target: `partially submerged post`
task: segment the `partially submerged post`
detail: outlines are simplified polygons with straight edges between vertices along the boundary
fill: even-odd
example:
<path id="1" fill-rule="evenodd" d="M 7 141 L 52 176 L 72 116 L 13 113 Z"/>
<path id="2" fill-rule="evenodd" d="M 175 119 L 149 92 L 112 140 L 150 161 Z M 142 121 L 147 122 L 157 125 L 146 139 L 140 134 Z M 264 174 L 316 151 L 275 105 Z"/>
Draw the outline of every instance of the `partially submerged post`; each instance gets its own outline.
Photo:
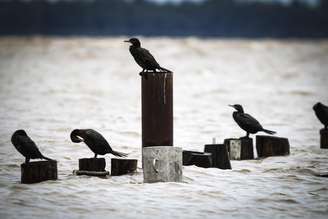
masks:
<path id="1" fill-rule="evenodd" d="M 192 156 L 190 161 L 191 165 L 194 165 L 198 167 L 209 168 L 213 166 L 212 158 L 212 154 L 210 153 L 191 153 Z"/>
<path id="2" fill-rule="evenodd" d="M 320 148 L 324 149 L 328 149 L 328 129 L 321 129 L 320 132 Z"/>
<path id="3" fill-rule="evenodd" d="M 158 72 L 156 73 L 145 73 L 142 77 L 142 147 L 157 146 L 173 146 L 173 80 L 172 73 L 166 72 Z"/>
<path id="4" fill-rule="evenodd" d="M 224 142 L 228 150 L 230 160 L 241 160 L 254 159 L 253 142 L 252 138 L 242 137 L 243 138 L 236 139 L 230 138 L 232 139 L 225 139 Z"/>
<path id="5" fill-rule="evenodd" d="M 256 137 L 256 146 L 258 157 L 280 156 L 289 155 L 290 153 L 290 147 L 289 142 L 287 138 L 284 138 L 272 136 L 259 135 L 257 136 Z"/>
<path id="6" fill-rule="evenodd" d="M 110 174 L 109 173 L 109 172 L 105 170 L 106 164 L 105 158 L 81 158 L 83 159 L 79 159 L 79 170 L 74 170 L 73 173 L 77 175 L 84 175 L 93 176 L 104 177 Z"/>
<path id="7" fill-rule="evenodd" d="M 128 159 L 116 158 L 112 158 L 111 161 L 111 175 L 114 176 L 118 176 L 126 174 L 135 172 L 137 169 L 137 159 Z"/>
<path id="8" fill-rule="evenodd" d="M 204 151 L 212 154 L 212 167 L 214 167 L 222 169 L 231 169 L 231 166 L 229 158 L 228 153 L 227 147 L 223 144 L 208 144 L 204 146 Z"/>
<path id="9" fill-rule="evenodd" d="M 98 172 L 105 171 L 106 163 L 105 158 L 81 158 L 83 159 L 79 159 L 79 170 L 82 171 L 93 171 Z"/>
<path id="10" fill-rule="evenodd" d="M 50 161 L 41 161 L 25 163 L 21 164 L 21 183 L 27 184 L 36 183 L 48 180 L 55 180 L 58 178 L 57 165 L 57 161 L 53 160 L 48 160 Z"/>

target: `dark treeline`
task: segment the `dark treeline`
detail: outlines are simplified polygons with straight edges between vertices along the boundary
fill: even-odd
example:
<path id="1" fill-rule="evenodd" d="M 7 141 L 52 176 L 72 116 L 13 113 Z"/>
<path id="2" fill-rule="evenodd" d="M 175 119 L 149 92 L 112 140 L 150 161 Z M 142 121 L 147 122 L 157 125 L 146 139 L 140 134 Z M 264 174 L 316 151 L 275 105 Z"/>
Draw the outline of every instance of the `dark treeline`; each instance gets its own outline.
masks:
<path id="1" fill-rule="evenodd" d="M 15 0 L 0 2 L 0 35 L 7 35 L 92 35 L 96 36 L 109 35 L 137 35 L 160 36 L 187 36 L 230 37 L 298 37 L 303 38 L 307 37 L 318 38 L 328 36 L 328 1 L 322 1 L 321 7 L 311 8 L 296 2 L 288 6 L 277 4 L 251 3 L 238 3 L 232 0 L 209 0 L 201 4 L 185 3 L 176 5 L 172 4 L 160 5 L 141 0 L 137 0 L 130 2 L 119 0 L 76 1 L 72 2 L 62 1 L 51 3 L 47 1 L 37 1 L 27 2 Z"/>

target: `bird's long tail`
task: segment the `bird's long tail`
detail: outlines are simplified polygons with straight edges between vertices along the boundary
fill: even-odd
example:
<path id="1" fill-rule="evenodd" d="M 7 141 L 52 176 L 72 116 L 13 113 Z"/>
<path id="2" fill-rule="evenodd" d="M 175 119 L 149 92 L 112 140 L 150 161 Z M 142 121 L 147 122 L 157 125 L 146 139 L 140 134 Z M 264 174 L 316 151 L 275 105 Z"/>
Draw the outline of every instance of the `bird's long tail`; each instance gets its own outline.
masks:
<path id="1" fill-rule="evenodd" d="M 169 73 L 172 73 L 172 71 L 162 67 L 159 67 L 159 69 Z"/>
<path id="2" fill-rule="evenodd" d="M 49 161 L 50 161 L 54 160 L 43 155 L 42 156 L 41 158 Z"/>
<path id="3" fill-rule="evenodd" d="M 121 157 L 126 157 L 129 155 L 127 154 L 122 152 L 114 151 L 114 149 L 111 153 L 116 156 Z"/>
<path id="4" fill-rule="evenodd" d="M 269 134 L 273 135 L 277 133 L 274 131 L 269 130 L 265 129 L 262 130 L 262 131 Z"/>

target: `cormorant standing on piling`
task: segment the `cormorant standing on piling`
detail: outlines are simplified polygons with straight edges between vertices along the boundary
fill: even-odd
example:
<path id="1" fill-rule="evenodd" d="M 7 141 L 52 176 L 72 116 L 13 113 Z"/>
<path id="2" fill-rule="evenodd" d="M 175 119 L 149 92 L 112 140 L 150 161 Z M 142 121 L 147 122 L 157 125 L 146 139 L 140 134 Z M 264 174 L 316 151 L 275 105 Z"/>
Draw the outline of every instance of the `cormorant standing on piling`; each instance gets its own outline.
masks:
<path id="1" fill-rule="evenodd" d="M 34 142 L 27 134 L 24 130 L 16 130 L 13 135 L 12 134 L 11 141 L 12 143 L 15 147 L 25 158 L 25 163 L 28 163 L 30 159 L 38 159 L 53 160 L 49 158 L 41 154 L 41 153 Z"/>
<path id="2" fill-rule="evenodd" d="M 156 72 L 156 68 L 157 69 L 164 72 L 171 73 L 171 71 L 160 66 L 152 55 L 149 51 L 141 47 L 141 45 L 140 41 L 136 38 L 131 38 L 131 39 L 124 41 L 132 44 L 129 49 L 129 50 L 131 54 L 134 58 L 138 65 L 143 69 L 140 75 L 146 71 L 150 70 L 151 71 Z"/>
<path id="3" fill-rule="evenodd" d="M 324 126 L 325 129 L 328 129 L 328 106 L 326 106 L 320 102 L 316 103 L 313 107 L 313 111 L 314 110 L 317 117 Z"/>
<path id="4" fill-rule="evenodd" d="M 108 153 L 109 153 L 119 157 L 125 157 L 128 155 L 127 154 L 119 152 L 112 150 L 112 149 L 109 144 L 106 140 L 101 134 L 96 131 L 92 129 L 76 129 L 71 132 L 70 137 L 72 141 L 72 142 L 77 143 L 84 142 L 95 154 L 94 158 L 97 158 L 97 154 L 104 155 Z"/>
<path id="5" fill-rule="evenodd" d="M 237 104 L 234 105 L 228 105 L 238 110 L 233 112 L 233 117 L 236 122 L 240 127 L 241 128 L 247 132 L 246 136 L 244 137 L 249 137 L 249 133 L 254 134 L 260 131 L 262 131 L 269 134 L 274 134 L 277 132 L 269 130 L 263 128 L 261 124 L 254 118 L 251 115 L 244 113 L 243 107 L 241 105 Z"/>

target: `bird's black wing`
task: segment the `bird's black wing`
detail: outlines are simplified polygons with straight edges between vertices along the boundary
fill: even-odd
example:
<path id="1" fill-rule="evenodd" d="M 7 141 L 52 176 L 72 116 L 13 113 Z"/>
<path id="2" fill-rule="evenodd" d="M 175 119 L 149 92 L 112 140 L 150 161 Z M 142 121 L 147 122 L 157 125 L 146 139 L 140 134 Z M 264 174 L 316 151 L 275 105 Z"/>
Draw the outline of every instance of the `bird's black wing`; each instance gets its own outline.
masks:
<path id="1" fill-rule="evenodd" d="M 249 127 L 253 127 L 251 128 L 260 130 L 263 129 L 262 125 L 253 117 L 250 115 L 245 113 L 240 115 L 243 120 L 242 120 L 244 124 L 248 126 Z"/>
<path id="2" fill-rule="evenodd" d="M 18 144 L 16 147 L 18 151 L 22 153 L 23 155 L 34 159 L 35 158 L 42 158 L 42 154 L 41 153 L 37 147 L 34 141 L 28 136 L 17 136 L 17 140 Z"/>
<path id="3" fill-rule="evenodd" d="M 107 152 L 111 152 L 112 150 L 109 144 L 105 138 L 98 132 L 92 129 L 88 129 L 84 131 L 87 136 L 87 140 L 89 140 L 85 142 L 88 144 L 89 142 L 95 146 L 102 146 L 106 148 Z"/>
<path id="4" fill-rule="evenodd" d="M 157 68 L 161 67 L 159 65 L 151 53 L 146 49 L 142 48 L 138 48 L 138 51 L 139 57 L 142 61 L 143 62 L 148 66 L 152 68 Z"/>
<path id="5" fill-rule="evenodd" d="M 322 108 L 326 115 L 328 115 L 328 106 L 324 105 L 325 104 L 322 104 Z"/>

